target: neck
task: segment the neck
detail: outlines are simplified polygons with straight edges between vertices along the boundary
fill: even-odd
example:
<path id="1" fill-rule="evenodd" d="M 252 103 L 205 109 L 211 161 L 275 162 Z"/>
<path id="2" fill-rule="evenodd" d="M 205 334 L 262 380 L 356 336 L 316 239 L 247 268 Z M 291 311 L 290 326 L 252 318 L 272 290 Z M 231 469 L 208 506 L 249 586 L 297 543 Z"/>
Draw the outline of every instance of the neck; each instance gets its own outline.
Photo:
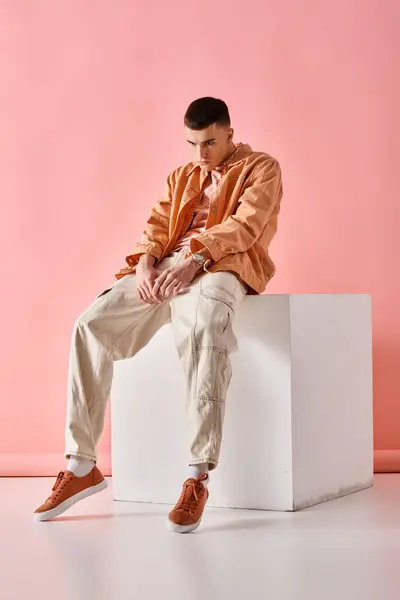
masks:
<path id="1" fill-rule="evenodd" d="M 227 152 L 224 158 L 221 162 L 221 164 L 225 162 L 236 150 L 237 149 L 237 145 L 233 142 L 231 142 L 228 147 Z"/>

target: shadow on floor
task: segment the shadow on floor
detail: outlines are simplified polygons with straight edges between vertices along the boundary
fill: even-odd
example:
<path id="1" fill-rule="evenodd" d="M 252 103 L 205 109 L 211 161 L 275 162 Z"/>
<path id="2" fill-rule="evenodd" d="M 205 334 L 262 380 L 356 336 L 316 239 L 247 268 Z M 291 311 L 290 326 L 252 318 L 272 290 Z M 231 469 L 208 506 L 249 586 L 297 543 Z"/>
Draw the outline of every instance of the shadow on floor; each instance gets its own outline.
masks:
<path id="1" fill-rule="evenodd" d="M 197 531 L 200 533 L 209 533 L 229 531 L 249 530 L 270 528 L 278 524 L 270 519 L 240 519 L 234 521 L 234 520 L 224 523 L 219 524 L 214 526 L 208 526 L 205 524 Z"/>

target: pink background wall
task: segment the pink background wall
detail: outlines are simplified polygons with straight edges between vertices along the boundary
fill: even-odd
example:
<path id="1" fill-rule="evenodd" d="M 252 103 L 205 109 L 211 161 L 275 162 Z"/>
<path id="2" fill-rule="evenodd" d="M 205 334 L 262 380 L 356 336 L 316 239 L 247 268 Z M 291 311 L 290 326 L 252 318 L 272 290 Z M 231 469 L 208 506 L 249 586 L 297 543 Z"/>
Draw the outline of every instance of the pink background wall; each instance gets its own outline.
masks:
<path id="1" fill-rule="evenodd" d="M 0 140 L 2 320 L 0 422 L 0 475 L 53 474 L 63 467 L 66 379 L 71 328 L 76 317 L 113 276 L 134 244 L 152 203 L 158 198 L 167 172 L 187 159 L 181 121 L 188 102 L 206 93 L 223 97 L 230 106 L 238 139 L 276 155 L 282 163 L 285 189 L 280 230 L 272 251 L 279 268 L 269 292 L 372 292 L 374 315 L 375 424 L 376 465 L 400 466 L 400 408 L 399 401 L 400 321 L 398 176 L 400 161 L 399 2 L 395 0 L 254 0 L 250 2 L 174 0 L 163 4 L 160 0 L 107 2 L 3 0 L 0 5 Z M 100 467 L 109 472 L 110 437 L 108 424 L 100 448 Z"/>

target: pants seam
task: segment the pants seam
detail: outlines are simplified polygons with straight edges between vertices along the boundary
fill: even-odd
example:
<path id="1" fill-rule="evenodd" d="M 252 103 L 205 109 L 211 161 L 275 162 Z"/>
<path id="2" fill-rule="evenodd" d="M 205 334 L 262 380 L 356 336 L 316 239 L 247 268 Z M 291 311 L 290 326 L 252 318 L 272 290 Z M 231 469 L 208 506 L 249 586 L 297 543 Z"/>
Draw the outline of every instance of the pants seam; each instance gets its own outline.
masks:
<path id="1" fill-rule="evenodd" d="M 90 403 L 87 401 L 83 403 L 86 411 L 89 422 L 91 421 L 90 408 Z M 83 381 L 81 366 L 80 361 L 77 361 L 77 366 L 79 373 L 79 377 L 80 381 Z M 91 428 L 91 433 L 93 445 L 94 445 L 94 441 L 92 427 Z M 79 321 L 79 325 L 83 324 L 81 323 L 83 322 Z M 83 392 L 86 397 L 85 391 L 83 391 Z M 96 390 L 97 392 L 97 387 Z"/>
<path id="2" fill-rule="evenodd" d="M 210 349 L 215 351 L 221 354 L 225 354 L 228 355 L 228 351 L 224 348 L 221 348 L 216 346 L 210 345 L 196 345 L 196 350 L 206 349 Z"/>
<path id="3" fill-rule="evenodd" d="M 196 394 L 195 399 L 200 400 L 204 400 L 212 402 L 217 402 L 224 403 L 225 401 L 223 398 L 206 396 L 202 395 L 197 395 Z"/>
<path id="4" fill-rule="evenodd" d="M 65 456 L 69 455 L 71 457 L 81 457 L 86 458 L 90 460 L 92 460 L 96 462 L 96 458 L 94 454 L 85 453 L 85 452 L 69 450 L 65 450 L 64 454 Z"/>
<path id="5" fill-rule="evenodd" d="M 107 362 L 110 356 L 112 356 L 114 350 L 118 342 L 123 335 L 128 331 L 133 328 L 145 317 L 153 311 L 157 309 L 157 307 L 152 307 L 145 313 L 134 323 L 128 326 L 116 339 L 111 346 L 103 360 L 102 368 L 101 369 L 99 378 L 98 383 L 91 399 L 88 403 L 88 410 L 90 413 L 90 407 L 94 402 L 103 379 Z"/>
<path id="6" fill-rule="evenodd" d="M 197 459 L 190 461 L 189 466 L 195 466 L 201 464 L 208 463 L 209 467 L 210 472 L 211 471 L 215 470 L 218 466 L 218 461 L 213 458 L 208 457 L 201 459 Z"/>
<path id="7" fill-rule="evenodd" d="M 200 290 L 200 295 L 206 299 L 212 300 L 216 302 L 219 302 L 225 305 L 226 306 L 235 314 L 235 310 L 231 304 L 227 301 L 217 297 L 205 294 L 204 293 L 203 289 Z"/>
<path id="8" fill-rule="evenodd" d="M 191 391 L 191 394 L 196 395 L 198 387 L 198 368 L 196 352 L 197 352 L 196 335 L 196 331 L 198 319 L 198 314 L 200 302 L 201 288 L 201 279 L 198 284 L 200 293 L 198 295 L 197 299 L 197 303 L 195 313 L 195 320 L 193 330 L 191 335 L 193 336 L 192 349 L 192 364 L 194 372 L 194 386 L 195 384 L 194 390 Z"/>
<path id="9" fill-rule="evenodd" d="M 218 414 L 217 414 L 220 409 L 218 402 L 213 402 L 213 414 L 212 427 L 210 432 L 211 450 L 212 454 L 215 455 L 217 450 L 217 434 L 216 432 L 217 428 Z M 217 386 L 218 373 L 219 367 L 221 360 L 222 356 L 219 352 L 216 366 L 215 377 L 215 386 Z"/>
<path id="10" fill-rule="evenodd" d="M 114 343 L 112 345 L 110 349 L 110 352 L 114 350 L 118 342 L 125 333 L 132 329 L 137 325 L 148 315 L 152 312 L 158 309 L 158 306 L 155 306 L 151 308 L 132 324 L 127 327 L 116 339 Z"/>

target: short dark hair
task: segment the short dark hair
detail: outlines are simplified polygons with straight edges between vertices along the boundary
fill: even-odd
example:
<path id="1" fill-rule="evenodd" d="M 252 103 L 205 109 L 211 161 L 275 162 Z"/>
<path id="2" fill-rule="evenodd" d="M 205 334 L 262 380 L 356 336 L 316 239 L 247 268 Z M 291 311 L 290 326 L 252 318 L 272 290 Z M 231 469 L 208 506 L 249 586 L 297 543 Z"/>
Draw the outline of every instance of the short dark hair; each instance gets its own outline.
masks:
<path id="1" fill-rule="evenodd" d="M 188 108 L 185 115 L 184 120 L 185 125 L 190 129 L 195 130 L 203 130 L 215 123 L 222 126 L 231 126 L 230 117 L 228 107 L 224 101 L 211 97 L 203 97 L 192 102 Z"/>

